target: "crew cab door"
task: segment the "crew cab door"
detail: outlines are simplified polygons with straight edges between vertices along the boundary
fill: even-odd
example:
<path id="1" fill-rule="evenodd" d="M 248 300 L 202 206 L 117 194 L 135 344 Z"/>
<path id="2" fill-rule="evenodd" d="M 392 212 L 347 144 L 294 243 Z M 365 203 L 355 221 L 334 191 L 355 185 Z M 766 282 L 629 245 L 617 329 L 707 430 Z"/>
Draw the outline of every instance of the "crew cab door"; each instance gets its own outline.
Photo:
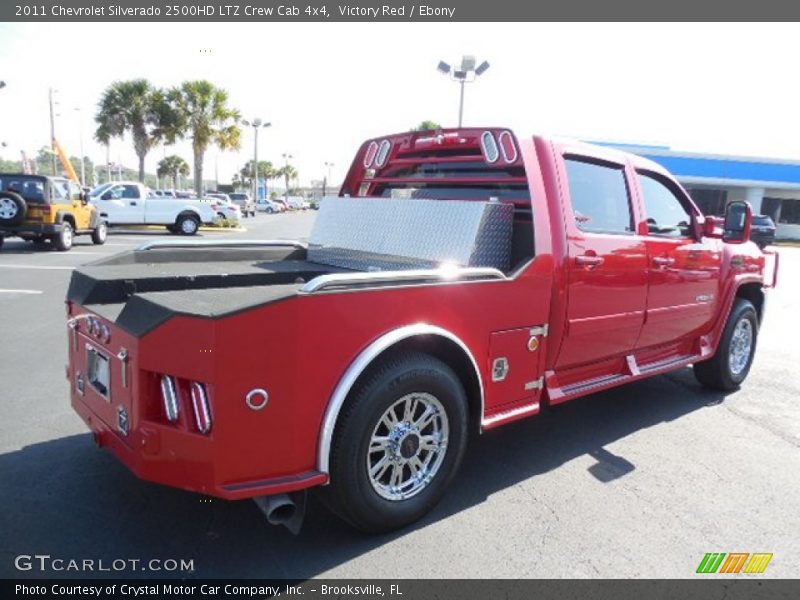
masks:
<path id="1" fill-rule="evenodd" d="M 672 180 L 659 173 L 638 170 L 635 178 L 648 231 L 645 240 L 648 258 L 648 294 L 645 321 L 637 347 L 645 348 L 703 334 L 710 326 L 719 304 L 719 290 L 722 255 L 720 241 L 712 239 L 704 239 L 693 225 L 699 213 L 683 190 Z"/>
<path id="2" fill-rule="evenodd" d="M 644 240 L 637 235 L 629 182 L 633 172 L 626 164 L 613 157 L 581 154 L 564 154 L 560 167 L 561 190 L 567 240 L 567 286 L 566 329 L 556 361 L 556 371 L 632 353 L 643 325 L 647 291 L 646 282 L 647 257 Z"/>
<path id="3" fill-rule="evenodd" d="M 96 203 L 101 217 L 106 218 L 112 225 L 121 224 L 135 224 L 144 223 L 144 214 L 145 206 L 137 185 L 133 184 L 119 184 L 104 192 Z"/>

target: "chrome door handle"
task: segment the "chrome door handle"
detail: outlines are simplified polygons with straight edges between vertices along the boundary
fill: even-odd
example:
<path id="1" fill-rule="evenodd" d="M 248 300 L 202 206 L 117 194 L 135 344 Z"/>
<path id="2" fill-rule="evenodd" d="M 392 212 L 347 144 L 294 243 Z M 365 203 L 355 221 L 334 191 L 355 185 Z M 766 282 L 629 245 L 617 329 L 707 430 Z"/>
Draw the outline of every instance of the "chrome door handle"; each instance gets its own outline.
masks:
<path id="1" fill-rule="evenodd" d="M 602 265 L 604 261 L 604 258 L 600 256 L 588 255 L 578 255 L 575 259 L 577 265 L 589 267 L 596 267 Z"/>
<path id="2" fill-rule="evenodd" d="M 675 260 L 674 258 L 662 256 L 654 257 L 653 260 L 654 265 L 661 267 L 670 266 L 674 264 Z"/>

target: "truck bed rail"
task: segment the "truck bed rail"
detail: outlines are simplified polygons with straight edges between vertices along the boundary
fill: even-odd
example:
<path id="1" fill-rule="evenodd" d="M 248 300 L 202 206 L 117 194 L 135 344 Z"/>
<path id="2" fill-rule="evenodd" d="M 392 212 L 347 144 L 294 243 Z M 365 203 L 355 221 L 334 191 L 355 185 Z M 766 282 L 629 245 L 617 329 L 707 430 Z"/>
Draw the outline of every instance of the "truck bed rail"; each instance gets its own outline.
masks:
<path id="1" fill-rule="evenodd" d="M 294 247 L 300 249 L 306 249 L 307 247 L 304 243 L 294 240 L 187 240 L 183 241 L 154 241 L 143 243 L 135 249 L 136 252 L 167 248 L 191 248 L 195 247 L 210 248 L 218 247 L 223 248 L 281 247 Z"/>
<path id="2" fill-rule="evenodd" d="M 460 281 L 505 280 L 509 279 L 498 269 L 483 267 L 464 268 L 420 269 L 396 271 L 382 271 L 359 273 L 337 273 L 318 276 L 307 283 L 298 291 L 302 294 L 310 294 L 327 291 L 364 288 L 400 284 L 406 285 Z"/>

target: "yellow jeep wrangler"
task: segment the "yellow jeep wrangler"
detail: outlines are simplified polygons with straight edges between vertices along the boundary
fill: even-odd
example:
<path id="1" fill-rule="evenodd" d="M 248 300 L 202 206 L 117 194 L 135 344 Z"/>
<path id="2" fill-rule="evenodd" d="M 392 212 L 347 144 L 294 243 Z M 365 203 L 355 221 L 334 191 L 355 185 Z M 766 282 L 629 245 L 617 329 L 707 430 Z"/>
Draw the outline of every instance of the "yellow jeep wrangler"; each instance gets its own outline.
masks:
<path id="1" fill-rule="evenodd" d="M 65 178 L 39 175 L 0 173 L 0 248 L 5 237 L 16 236 L 42 246 L 49 240 L 60 251 L 70 250 L 75 235 L 89 234 L 94 244 L 104 244 L 107 234 L 107 223 L 101 219 L 95 207 L 88 203 L 85 195 L 78 185 Z"/>

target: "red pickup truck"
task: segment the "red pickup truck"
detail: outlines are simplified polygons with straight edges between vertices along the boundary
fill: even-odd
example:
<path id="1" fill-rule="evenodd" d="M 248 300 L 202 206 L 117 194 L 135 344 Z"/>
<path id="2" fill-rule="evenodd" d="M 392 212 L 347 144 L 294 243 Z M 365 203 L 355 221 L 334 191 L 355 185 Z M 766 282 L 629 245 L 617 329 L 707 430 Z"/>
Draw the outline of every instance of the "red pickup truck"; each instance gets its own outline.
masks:
<path id="1" fill-rule="evenodd" d="M 433 508 L 457 472 L 469 437 L 587 394 L 691 365 L 700 383 L 719 390 L 734 390 L 748 375 L 765 306 L 765 289 L 775 284 L 778 263 L 748 239 L 752 215 L 747 203 L 730 203 L 724 219 L 704 217 L 680 185 L 659 164 L 608 148 L 535 136 L 517 137 L 507 129 L 467 129 L 395 134 L 365 142 L 359 150 L 337 197 L 324 199 L 308 243 L 285 241 L 152 243 L 81 268 L 73 273 L 67 300 L 71 402 L 99 442 L 142 479 L 226 499 L 254 498 L 272 522 L 297 526 L 304 509 L 305 490 L 316 487 L 333 511 L 362 531 L 381 532 L 411 524 Z"/>

